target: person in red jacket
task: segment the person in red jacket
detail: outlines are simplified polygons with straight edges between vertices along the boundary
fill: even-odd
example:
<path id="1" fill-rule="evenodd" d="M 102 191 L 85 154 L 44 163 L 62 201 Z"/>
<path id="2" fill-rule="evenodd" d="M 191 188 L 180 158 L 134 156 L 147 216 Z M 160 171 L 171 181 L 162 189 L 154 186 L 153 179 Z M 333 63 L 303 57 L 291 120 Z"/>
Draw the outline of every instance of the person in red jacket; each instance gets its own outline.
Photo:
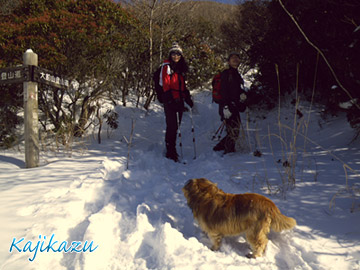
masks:
<path id="1" fill-rule="evenodd" d="M 160 84 L 162 87 L 164 92 L 163 96 L 165 117 L 166 119 L 166 133 L 165 137 L 166 147 L 166 157 L 175 161 L 178 162 L 178 155 L 176 149 L 176 141 L 177 131 L 182 119 L 182 114 L 184 110 L 184 101 L 191 107 L 193 107 L 193 102 L 189 91 L 186 87 L 185 80 L 185 73 L 189 70 L 181 48 L 177 43 L 173 43 L 173 44 L 169 51 L 169 58 L 163 62 L 160 77 Z"/>

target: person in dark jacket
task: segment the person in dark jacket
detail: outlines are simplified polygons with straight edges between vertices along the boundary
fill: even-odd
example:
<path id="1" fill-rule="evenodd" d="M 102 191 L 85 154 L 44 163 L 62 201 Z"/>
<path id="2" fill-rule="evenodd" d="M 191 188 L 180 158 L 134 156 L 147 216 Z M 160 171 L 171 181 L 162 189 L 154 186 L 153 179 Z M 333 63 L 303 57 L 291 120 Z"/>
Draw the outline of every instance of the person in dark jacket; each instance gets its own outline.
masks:
<path id="1" fill-rule="evenodd" d="M 165 136 L 166 150 L 166 157 L 175 161 L 178 162 L 178 155 L 176 149 L 176 143 L 177 131 L 182 119 L 182 115 L 184 110 L 184 101 L 191 107 L 193 107 L 193 102 L 190 93 L 185 84 L 185 73 L 189 70 L 181 48 L 177 43 L 173 43 L 173 44 L 169 51 L 169 58 L 163 62 L 160 77 L 160 84 L 163 88 L 164 93 L 163 96 L 165 117 L 166 119 L 166 132 Z"/>
<path id="2" fill-rule="evenodd" d="M 221 74 L 221 80 L 220 78 L 221 86 L 220 93 L 222 98 L 219 104 L 219 113 L 221 117 L 221 121 L 225 121 L 227 135 L 212 149 L 215 151 L 224 151 L 225 153 L 235 152 L 235 147 L 239 134 L 241 123 L 240 112 L 244 112 L 246 108 L 245 102 L 247 97 L 243 88 L 244 82 L 238 71 L 238 68 L 240 64 L 240 57 L 238 53 L 234 52 L 228 56 L 229 69 L 224 70 Z"/>

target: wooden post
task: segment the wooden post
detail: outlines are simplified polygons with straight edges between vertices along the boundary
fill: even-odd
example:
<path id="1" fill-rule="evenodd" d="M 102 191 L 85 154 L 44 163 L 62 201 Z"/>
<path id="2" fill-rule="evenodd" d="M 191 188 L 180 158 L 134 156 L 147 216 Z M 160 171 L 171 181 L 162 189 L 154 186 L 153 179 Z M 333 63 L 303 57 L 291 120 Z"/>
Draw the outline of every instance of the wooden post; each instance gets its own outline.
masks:
<path id="1" fill-rule="evenodd" d="M 23 83 L 24 97 L 24 111 L 25 133 L 25 162 L 26 168 L 31 168 L 39 166 L 39 144 L 38 121 L 38 82 L 33 82 L 31 77 L 30 80 Z M 29 48 L 23 55 L 23 66 L 29 66 L 31 71 L 31 66 L 38 66 L 38 55 Z M 33 75 L 30 76 L 33 77 Z"/>

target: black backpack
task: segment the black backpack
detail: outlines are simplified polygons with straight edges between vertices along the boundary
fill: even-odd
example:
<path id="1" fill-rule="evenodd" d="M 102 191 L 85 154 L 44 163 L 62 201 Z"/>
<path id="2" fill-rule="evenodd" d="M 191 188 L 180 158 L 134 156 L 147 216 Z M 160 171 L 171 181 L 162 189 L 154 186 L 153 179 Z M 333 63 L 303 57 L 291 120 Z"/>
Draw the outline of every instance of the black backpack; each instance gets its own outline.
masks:
<path id="1" fill-rule="evenodd" d="M 160 75 L 162 68 L 162 66 L 160 66 L 153 74 L 153 78 L 155 89 L 155 93 L 156 91 L 157 98 L 160 103 L 163 103 L 163 94 L 164 92 L 162 87 L 159 82 L 160 82 Z"/>

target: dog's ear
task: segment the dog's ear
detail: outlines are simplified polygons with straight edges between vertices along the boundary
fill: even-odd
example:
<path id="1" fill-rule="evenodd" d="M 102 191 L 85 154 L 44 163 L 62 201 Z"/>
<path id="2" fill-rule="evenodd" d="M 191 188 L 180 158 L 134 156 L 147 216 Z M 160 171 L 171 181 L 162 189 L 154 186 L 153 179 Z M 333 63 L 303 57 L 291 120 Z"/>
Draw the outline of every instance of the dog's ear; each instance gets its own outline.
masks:
<path id="1" fill-rule="evenodd" d="M 205 178 L 204 178 L 197 179 L 200 181 L 204 184 L 208 185 L 215 186 L 217 187 L 217 183 L 215 183 Z"/>
<path id="2" fill-rule="evenodd" d="M 188 180 L 185 184 L 183 188 L 183 190 L 185 190 L 189 191 L 189 190 L 193 185 L 193 179 L 189 179 L 191 180 Z"/>
<path id="3" fill-rule="evenodd" d="M 217 194 L 219 191 L 219 187 L 218 189 L 217 184 L 213 184 L 209 186 L 209 192 L 212 192 L 210 193 L 214 195 Z"/>
<path id="4" fill-rule="evenodd" d="M 190 179 L 185 183 L 184 187 L 185 186 L 189 185 L 192 181 L 194 179 Z"/>

